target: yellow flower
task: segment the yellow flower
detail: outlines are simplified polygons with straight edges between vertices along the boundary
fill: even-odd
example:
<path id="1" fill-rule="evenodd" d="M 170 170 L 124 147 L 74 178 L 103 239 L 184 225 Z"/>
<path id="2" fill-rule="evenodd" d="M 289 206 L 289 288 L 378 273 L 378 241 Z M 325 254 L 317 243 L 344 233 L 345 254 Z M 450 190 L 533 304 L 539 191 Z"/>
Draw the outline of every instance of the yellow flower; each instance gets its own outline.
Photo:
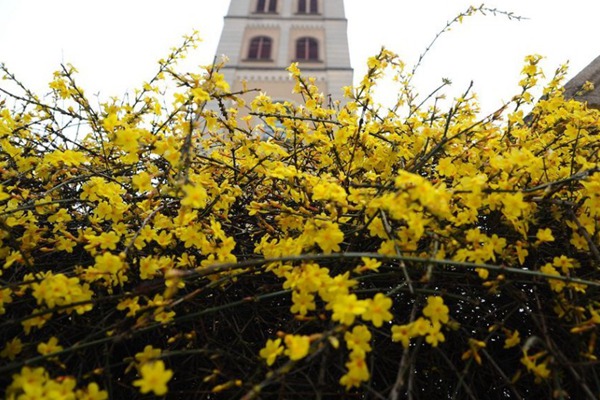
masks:
<path id="1" fill-rule="evenodd" d="M 153 188 L 151 181 L 151 176 L 145 171 L 143 171 L 132 177 L 132 183 L 135 188 L 140 192 L 147 192 L 152 190 Z"/>
<path id="2" fill-rule="evenodd" d="M 197 87 L 198 88 L 193 88 L 191 91 L 193 97 L 193 101 L 197 103 L 209 101 L 210 100 L 210 96 L 208 92 L 201 88 Z"/>
<path id="3" fill-rule="evenodd" d="M 548 360 L 547 358 L 543 361 L 539 363 L 536 363 L 537 360 L 542 357 L 547 353 L 543 352 L 540 352 L 534 355 L 530 356 L 524 351 L 521 359 L 521 363 L 526 367 L 528 371 L 533 373 L 536 377 L 536 382 L 538 382 L 542 379 L 546 379 L 550 375 L 550 371 L 547 366 Z"/>
<path id="4" fill-rule="evenodd" d="M 332 320 L 341 322 L 341 323 L 349 326 L 353 324 L 356 316 L 363 314 L 366 310 L 366 302 L 363 300 L 358 300 L 356 294 L 349 294 L 347 295 L 338 295 L 333 301 L 332 309 L 333 308 Z"/>
<path id="5" fill-rule="evenodd" d="M 462 360 L 466 360 L 470 358 L 473 358 L 477 364 L 481 365 L 482 361 L 481 357 L 478 351 L 486 347 L 486 343 L 469 337 L 468 341 L 470 349 L 464 352 L 461 357 Z"/>
<path id="6" fill-rule="evenodd" d="M 367 271 L 373 271 L 377 272 L 380 266 L 381 266 L 381 262 L 380 262 L 376 259 L 366 257 L 362 257 L 363 265 L 357 267 L 353 270 L 357 273 L 361 273 Z"/>
<path id="7" fill-rule="evenodd" d="M 507 337 L 505 341 L 504 348 L 507 349 L 511 348 L 519 344 L 520 342 L 519 331 L 517 330 L 511 333 L 509 330 L 506 330 Z"/>
<path id="8" fill-rule="evenodd" d="M 375 327 L 381 327 L 383 324 L 383 322 L 387 322 L 391 320 L 393 316 L 389 311 L 392 305 L 392 300 L 381 293 L 377 293 L 373 299 L 366 299 L 366 308 L 362 315 L 362 319 L 366 321 L 371 321 Z"/>
<path id="9" fill-rule="evenodd" d="M 340 251 L 340 247 L 339 244 L 344 240 L 344 236 L 337 223 L 327 222 L 321 226 L 319 230 L 314 234 L 314 240 L 318 246 L 322 249 L 324 253 L 328 254 L 334 251 Z"/>
<path id="10" fill-rule="evenodd" d="M 303 358 L 307 355 L 310 348 L 310 339 L 308 336 L 296 335 L 286 335 L 284 339 L 285 344 L 287 348 L 285 351 L 285 355 L 286 355 L 292 360 L 298 360 Z"/>
<path id="11" fill-rule="evenodd" d="M 181 205 L 188 206 L 195 208 L 201 208 L 205 206 L 208 200 L 208 195 L 204 187 L 199 184 L 194 185 L 188 184 L 183 186 L 183 190 L 185 194 L 184 198 L 181 201 Z"/>
<path id="12" fill-rule="evenodd" d="M 135 129 L 124 129 L 116 132 L 114 143 L 128 153 L 135 153 L 138 149 L 138 141 L 140 137 L 140 132 Z"/>
<path id="13" fill-rule="evenodd" d="M 551 242 L 555 240 L 552 233 L 551 229 L 547 228 L 545 229 L 539 229 L 536 235 L 536 239 L 537 238 L 539 243 L 546 242 Z"/>
<path id="14" fill-rule="evenodd" d="M 573 232 L 572 235 L 572 239 L 571 237 L 570 242 L 576 249 L 584 251 L 588 251 L 589 249 L 589 245 L 587 241 L 584 236 L 577 234 L 579 233 Z"/>
<path id="15" fill-rule="evenodd" d="M 522 242 L 520 241 L 517 242 L 516 250 L 518 259 L 520 264 L 523 265 L 525 260 L 529 253 L 527 249 L 523 248 Z"/>
<path id="16" fill-rule="evenodd" d="M 439 296 L 428 296 L 427 301 L 427 306 L 423 310 L 423 315 L 429 318 L 434 324 L 440 322 L 443 324 L 447 323 L 449 319 L 449 311 L 448 307 L 444 303 L 443 298 Z"/>
<path id="17" fill-rule="evenodd" d="M 172 370 L 165 369 L 165 366 L 162 360 L 152 362 L 143 364 L 140 369 L 141 379 L 135 380 L 133 383 L 134 386 L 139 386 L 142 394 L 152 391 L 156 396 L 161 396 L 167 393 L 168 389 L 167 384 L 173 374 Z"/>
<path id="18" fill-rule="evenodd" d="M 420 317 L 410 324 L 410 333 L 411 337 L 423 336 L 428 335 L 432 328 L 432 325 L 430 321 L 422 317 Z"/>
<path id="19" fill-rule="evenodd" d="M 76 398 L 79 400 L 104 400 L 108 399 L 108 393 L 104 390 L 100 390 L 98 384 L 94 382 L 88 384 L 87 389 L 83 390 L 77 390 Z"/>
<path id="20" fill-rule="evenodd" d="M 5 192 L 4 189 L 3 185 L 0 184 L 0 201 L 5 200 L 11 197 L 10 196 L 10 195 Z"/>
<path id="21" fill-rule="evenodd" d="M 327 306 L 328 309 L 332 309 L 336 298 L 339 296 L 347 295 L 349 293 L 349 289 L 357 285 L 357 281 L 349 278 L 350 273 L 347 270 L 345 273 L 337 275 L 333 278 L 325 279 L 326 283 L 319 288 L 319 296 L 325 301 L 329 303 Z"/>
<path id="22" fill-rule="evenodd" d="M 553 266 L 559 268 L 559 266 L 564 274 L 568 274 L 570 268 L 571 269 L 577 267 L 576 261 L 567 257 L 563 255 L 559 256 L 561 257 L 554 257 L 553 262 Z"/>
<path id="23" fill-rule="evenodd" d="M 266 344 L 264 348 L 260 350 L 259 355 L 266 360 L 267 365 L 270 366 L 273 364 L 278 356 L 281 355 L 284 350 L 283 346 L 281 344 L 281 339 L 277 339 L 273 340 L 272 339 L 268 339 Z"/>
<path id="24" fill-rule="evenodd" d="M 343 187 L 333 182 L 329 182 L 323 181 L 316 184 L 313 188 L 313 192 L 312 197 L 314 201 L 332 201 L 343 205 L 347 205 L 347 194 Z"/>
<path id="25" fill-rule="evenodd" d="M 558 293 L 562 292 L 566 285 L 565 281 L 553 279 L 549 279 L 549 283 L 552 290 Z M 554 268 L 552 264 L 548 263 L 540 268 L 540 272 L 549 275 L 560 276 L 560 273 Z"/>
<path id="26" fill-rule="evenodd" d="M 18 337 L 16 337 L 11 340 L 12 341 L 6 342 L 4 349 L 0 353 L 0 357 L 5 358 L 9 358 L 10 360 L 14 360 L 18 354 L 22 351 L 23 347 L 22 341 Z"/>
<path id="27" fill-rule="evenodd" d="M 432 347 L 437 347 L 438 343 L 440 342 L 444 342 L 445 338 L 444 334 L 440 331 L 440 327 L 441 328 L 439 324 L 433 324 L 431 329 L 426 337 L 426 342 L 430 344 L 431 344 Z"/>
<path id="28" fill-rule="evenodd" d="M 293 304 L 291 307 L 291 312 L 297 314 L 304 316 L 310 310 L 315 310 L 316 306 L 314 300 L 314 295 L 311 294 L 304 291 L 292 291 L 292 300 Z"/>
<path id="29" fill-rule="evenodd" d="M 515 219 L 521 216 L 524 211 L 528 209 L 529 206 L 527 204 L 524 200 L 522 192 L 517 192 L 513 194 L 509 193 L 505 194 L 502 199 L 503 209 L 503 214 L 510 220 Z"/>
<path id="30" fill-rule="evenodd" d="M 140 278 L 144 280 L 151 279 L 160 271 L 162 266 L 157 259 L 151 256 L 146 256 L 140 260 L 139 264 L 140 274 Z"/>
<path id="31" fill-rule="evenodd" d="M 103 254 L 95 257 L 95 266 L 89 268 L 89 272 L 91 275 L 98 274 L 100 278 L 111 284 L 123 283 L 123 282 L 127 281 L 127 277 L 124 273 L 126 268 L 126 265 L 119 256 L 109 253 L 103 253 Z"/>
<path id="32" fill-rule="evenodd" d="M 450 157 L 443 157 L 445 158 L 440 158 L 438 162 L 437 170 L 440 176 L 451 176 L 455 175 L 457 171 L 457 166 L 453 163 L 453 159 Z"/>
<path id="33" fill-rule="evenodd" d="M 54 214 L 48 217 L 48 221 L 52 223 L 69 222 L 72 220 L 72 217 L 66 209 L 60 209 Z"/>
<path id="34" fill-rule="evenodd" d="M 392 341 L 396 342 L 399 341 L 401 342 L 404 348 L 408 348 L 410 343 L 410 339 L 412 338 L 412 328 L 410 324 L 404 325 L 393 325 L 391 329 L 392 335 Z"/>
<path id="35" fill-rule="evenodd" d="M 5 306 L 13 301 L 12 296 L 12 291 L 9 287 L 4 289 L 0 290 L 0 315 L 5 314 L 6 310 Z"/>
<path id="36" fill-rule="evenodd" d="M 162 351 L 160 348 L 156 349 L 151 345 L 146 345 L 143 351 L 135 354 L 135 358 L 140 364 L 144 364 L 157 359 L 160 357 Z"/>
<path id="37" fill-rule="evenodd" d="M 366 353 L 371 351 L 371 347 L 369 343 L 372 337 L 371 333 L 367 327 L 363 325 L 355 326 L 351 332 L 346 332 L 344 336 L 348 349 L 359 354 L 365 355 Z"/>
<path id="38" fill-rule="evenodd" d="M 366 361 L 364 357 L 359 354 L 351 353 L 350 356 L 350 360 L 345 364 L 348 369 L 348 372 L 340 378 L 340 384 L 346 387 L 347 390 L 351 388 L 360 386 L 361 382 L 368 381 L 370 377 L 370 375 Z"/>
<path id="39" fill-rule="evenodd" d="M 128 313 L 125 315 L 129 317 L 131 316 L 135 316 L 136 313 L 141 307 L 138 302 L 138 297 L 133 297 L 135 298 L 127 298 L 118 303 L 116 309 L 122 311 L 126 309 L 129 309 Z"/>
<path id="40" fill-rule="evenodd" d="M 188 248 L 194 246 L 200 249 L 204 247 L 208 242 L 205 235 L 201 231 L 200 233 L 199 227 L 194 224 L 190 224 L 190 225 L 186 227 L 181 229 L 178 233 L 180 240 L 184 242 L 185 247 Z"/>
<path id="41" fill-rule="evenodd" d="M 154 239 L 158 245 L 164 248 L 168 247 L 172 242 L 173 234 L 164 230 L 157 235 L 156 235 Z"/>
<path id="42" fill-rule="evenodd" d="M 58 345 L 58 340 L 57 338 L 53 336 L 45 343 L 41 342 L 43 343 L 38 344 L 37 348 L 38 352 L 42 355 L 46 355 L 54 353 L 63 350 L 62 346 Z"/>
<path id="43" fill-rule="evenodd" d="M 489 272 L 487 269 L 483 268 L 475 268 L 475 270 L 480 278 L 484 280 L 486 280 L 489 276 Z"/>
<path id="44" fill-rule="evenodd" d="M 101 249 L 107 249 L 114 250 L 116 249 L 116 245 L 118 244 L 120 240 L 120 236 L 113 231 L 107 232 L 109 233 L 104 232 L 97 238 L 98 240 L 99 245 Z"/>
<path id="45" fill-rule="evenodd" d="M 114 113 L 110 113 L 102 122 L 103 126 L 108 132 L 112 132 L 115 128 L 117 126 L 121 125 L 121 123 L 118 118 L 118 116 Z"/>

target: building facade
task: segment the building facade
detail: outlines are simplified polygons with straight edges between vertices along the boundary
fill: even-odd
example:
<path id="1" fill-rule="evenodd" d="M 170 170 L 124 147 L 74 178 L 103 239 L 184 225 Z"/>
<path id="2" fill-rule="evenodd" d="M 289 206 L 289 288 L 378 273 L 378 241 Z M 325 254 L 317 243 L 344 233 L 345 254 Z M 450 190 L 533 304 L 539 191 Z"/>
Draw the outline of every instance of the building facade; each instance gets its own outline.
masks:
<path id="1" fill-rule="evenodd" d="M 217 51 L 217 56 L 225 55 L 229 59 L 222 71 L 234 92 L 242 90 L 244 80 L 248 89 L 257 89 L 268 94 L 275 101 L 300 101 L 299 95 L 292 93 L 294 83 L 286 69 L 292 62 L 297 62 L 304 75 L 316 78 L 316 83 L 322 93 L 330 96 L 333 101 L 342 100 L 343 96 L 342 87 L 352 85 L 353 71 L 350 64 L 346 21 L 343 0 L 231 0 L 230 6 L 224 21 L 224 25 Z"/>

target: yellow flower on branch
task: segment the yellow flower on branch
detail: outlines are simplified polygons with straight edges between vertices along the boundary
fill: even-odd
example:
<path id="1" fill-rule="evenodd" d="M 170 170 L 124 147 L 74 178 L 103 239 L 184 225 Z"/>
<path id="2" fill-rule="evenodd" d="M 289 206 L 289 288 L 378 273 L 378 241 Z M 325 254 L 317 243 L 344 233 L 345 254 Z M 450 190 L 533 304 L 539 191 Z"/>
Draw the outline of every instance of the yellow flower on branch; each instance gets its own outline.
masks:
<path id="1" fill-rule="evenodd" d="M 193 185 L 187 184 L 183 186 L 184 196 L 180 203 L 185 206 L 189 206 L 193 208 L 203 208 L 206 204 L 208 200 L 208 196 L 207 192 L 205 188 L 199 184 Z"/>
<path id="2" fill-rule="evenodd" d="M 310 347 L 310 339 L 308 336 L 298 335 L 290 335 L 285 335 L 284 340 L 286 347 L 285 354 L 292 360 L 299 360 L 303 358 L 308 354 Z"/>
<path id="3" fill-rule="evenodd" d="M 517 219 L 523 215 L 524 211 L 528 209 L 529 205 L 525 201 L 521 192 L 514 193 L 506 193 L 502 198 L 503 209 L 502 212 L 508 219 L 512 221 Z"/>
<path id="4" fill-rule="evenodd" d="M 265 359 L 268 366 L 271 366 L 275 361 L 277 357 L 283 353 L 284 347 L 281 345 L 282 341 L 280 338 L 274 340 L 268 339 L 266 344 L 264 348 L 260 350 L 259 354 L 261 358 Z"/>
<path id="5" fill-rule="evenodd" d="M 46 355 L 54 353 L 63 350 L 63 347 L 58 344 L 58 338 L 54 336 L 52 336 L 48 341 L 44 343 L 44 342 L 38 344 L 37 349 L 38 352 L 42 355 Z"/>
<path id="6" fill-rule="evenodd" d="M 325 223 L 321 223 L 319 228 L 315 234 L 314 239 L 315 243 L 322 249 L 324 253 L 328 254 L 334 251 L 340 251 L 340 244 L 344 239 L 344 235 L 340 229 L 338 223 L 326 222 Z"/>
<path id="7" fill-rule="evenodd" d="M 151 191 L 153 188 L 151 180 L 152 178 L 149 173 L 145 171 L 142 171 L 132 177 L 132 184 L 138 191 L 142 193 Z"/>
<path id="8" fill-rule="evenodd" d="M 349 326 L 353 324 L 356 316 L 363 314 L 366 311 L 367 305 L 364 300 L 358 300 L 355 294 L 338 295 L 331 301 L 333 310 L 332 319 L 333 320 Z"/>
<path id="9" fill-rule="evenodd" d="M 396 342 L 400 341 L 404 348 L 408 348 L 410 343 L 410 339 L 413 337 L 412 332 L 412 328 L 410 324 L 406 324 L 404 325 L 394 325 L 391 327 L 392 337 L 392 341 Z"/>
<path id="10" fill-rule="evenodd" d="M 437 347 L 438 344 L 445 341 L 445 337 L 443 333 L 441 331 L 441 326 L 438 324 L 433 324 L 431 329 L 425 339 L 427 343 L 431 344 L 432 347 Z"/>
<path id="11" fill-rule="evenodd" d="M 171 370 L 166 369 L 163 361 L 161 360 L 156 361 L 143 364 L 140 369 L 141 378 L 133 382 L 133 385 L 140 387 L 140 392 L 143 394 L 151 392 L 158 396 L 162 396 L 168 392 L 167 384 L 172 377 L 173 373 Z"/>
<path id="12" fill-rule="evenodd" d="M 561 269 L 564 274 L 568 274 L 570 269 L 572 269 L 578 267 L 578 263 L 573 259 L 567 257 L 563 255 L 559 256 L 561 257 L 554 257 L 553 262 L 553 266 Z"/>
<path id="13" fill-rule="evenodd" d="M 316 306 L 314 300 L 314 295 L 311 294 L 305 291 L 292 291 L 292 300 L 293 304 L 290 310 L 292 313 L 302 315 L 302 316 L 306 315 L 308 311 L 315 310 Z"/>
<path id="14" fill-rule="evenodd" d="M 520 340 L 520 335 L 518 330 L 513 331 L 512 334 L 509 330 L 505 330 L 505 332 L 507 336 L 505 340 L 504 348 L 507 349 L 514 347 L 520 343 L 521 339 Z"/>
<path id="15" fill-rule="evenodd" d="M 387 322 L 391 320 L 393 316 L 389 311 L 392 305 L 392 300 L 381 293 L 377 293 L 373 299 L 369 299 L 365 300 L 365 310 L 361 316 L 363 320 L 367 321 L 371 321 L 375 327 L 381 327 L 383 324 L 383 322 Z"/>
<path id="16" fill-rule="evenodd" d="M 141 136 L 141 132 L 137 129 L 124 129 L 116 132 L 115 140 L 115 144 L 127 153 L 133 153 L 137 152 L 139 145 L 139 140 Z"/>
<path id="17" fill-rule="evenodd" d="M 549 358 L 547 358 L 543 361 L 538 363 L 538 360 L 548 354 L 544 351 L 540 352 L 530 356 L 526 351 L 523 351 L 523 356 L 521 359 L 521 363 L 526 367 L 528 371 L 534 374 L 536 383 L 540 383 L 542 379 L 546 379 L 550 376 L 550 371 L 548 368 L 548 364 Z"/>
<path id="18" fill-rule="evenodd" d="M 135 353 L 135 358 L 138 363 L 143 364 L 153 361 L 157 360 L 161 356 L 162 350 L 159 348 L 155 348 L 151 345 L 146 345 L 142 352 Z"/>
<path id="19" fill-rule="evenodd" d="M 549 242 L 553 242 L 555 239 L 552 233 L 551 229 L 547 228 L 545 229 L 539 229 L 536 235 L 537 241 L 538 239 L 538 243 Z"/>
<path id="20" fill-rule="evenodd" d="M 193 97 L 193 102 L 198 103 L 205 102 L 210 100 L 210 96 L 208 92 L 201 88 L 198 87 L 191 90 L 191 93 Z"/>
<path id="21" fill-rule="evenodd" d="M 434 324 L 439 323 L 446 324 L 449 319 L 449 308 L 445 305 L 442 297 L 438 296 L 428 296 L 427 301 L 427 306 L 423 310 L 423 315 L 429 318 Z"/>
<path id="22" fill-rule="evenodd" d="M 9 288 L 4 288 L 6 289 L 0 289 L 0 315 L 5 314 L 6 310 L 5 306 L 13 301 L 12 296 L 13 291 Z"/>
<path id="23" fill-rule="evenodd" d="M 350 360 L 345 364 L 348 372 L 340 378 L 340 384 L 346 387 L 347 390 L 353 387 L 358 387 L 361 383 L 369 380 L 370 375 L 366 361 L 363 354 L 352 352 L 350 355 Z"/>
<path id="24" fill-rule="evenodd" d="M 4 191 L 4 189 L 3 185 L 0 184 L 0 201 L 2 201 L 10 198 L 10 195 Z"/>
<path id="25" fill-rule="evenodd" d="M 6 343 L 4 349 L 0 353 L 0 358 L 7 358 L 11 360 L 15 360 L 16 356 L 21 353 L 23 347 L 23 343 L 17 336 L 10 341 Z"/>
<path id="26" fill-rule="evenodd" d="M 382 265 L 381 262 L 376 259 L 371 258 L 367 257 L 362 257 L 363 265 L 358 266 L 354 270 L 354 272 L 358 273 L 362 273 L 366 271 L 372 271 L 377 272 L 380 266 Z"/>
<path id="27" fill-rule="evenodd" d="M 99 277 L 112 284 L 122 283 L 126 281 L 128 276 L 124 275 L 126 265 L 120 257 L 116 255 L 107 252 L 95 257 L 95 264 L 93 268 L 90 272 L 99 274 Z"/>
<path id="28" fill-rule="evenodd" d="M 565 281 L 554 279 L 549 279 L 548 281 L 552 290 L 558 293 L 562 292 L 566 285 Z M 553 265 L 548 263 L 540 268 L 540 272 L 549 275 L 557 276 L 561 276 L 559 272 L 555 269 Z"/>
<path id="29" fill-rule="evenodd" d="M 371 333 L 367 327 L 363 325 L 355 326 L 351 332 L 345 332 L 344 337 L 347 348 L 354 353 L 360 354 L 364 357 L 365 354 L 371 351 L 371 347 L 369 343 L 372 337 Z"/>
<path id="30" fill-rule="evenodd" d="M 338 184 L 333 182 L 322 181 L 313 187 L 313 192 L 312 197 L 314 201 L 332 201 L 342 205 L 347 205 L 347 194 L 343 187 Z"/>
<path id="31" fill-rule="evenodd" d="M 108 392 L 104 390 L 100 390 L 98 384 L 94 382 L 88 384 L 87 388 L 84 390 L 79 389 L 76 393 L 76 398 L 79 400 L 108 400 Z"/>
<path id="32" fill-rule="evenodd" d="M 477 364 L 482 365 L 482 359 L 478 351 L 486 347 L 486 343 L 469 337 L 468 343 L 470 349 L 464 352 L 461 357 L 462 360 L 468 360 L 469 358 L 473 358 Z"/>

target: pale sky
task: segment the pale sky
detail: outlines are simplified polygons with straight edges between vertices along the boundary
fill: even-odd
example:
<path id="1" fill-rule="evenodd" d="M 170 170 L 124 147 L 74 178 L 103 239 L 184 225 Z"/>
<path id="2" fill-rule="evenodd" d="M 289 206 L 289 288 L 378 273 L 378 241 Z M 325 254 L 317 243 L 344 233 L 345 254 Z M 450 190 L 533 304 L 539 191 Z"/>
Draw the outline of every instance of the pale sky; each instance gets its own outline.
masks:
<path id="1" fill-rule="evenodd" d="M 54 70 L 58 69 L 61 62 L 71 62 L 79 71 L 78 82 L 90 93 L 100 93 L 101 97 L 118 96 L 151 78 L 157 66 L 156 60 L 167 55 L 169 48 L 181 44 L 181 36 L 198 29 L 204 41 L 190 56 L 185 68 L 193 72 L 197 66 L 212 63 L 229 0 L 101 0 L 0 0 L 0 58 L 26 85 L 39 92 L 44 92 Z M 518 92 L 519 73 L 526 55 L 536 53 L 545 57 L 542 66 L 549 77 L 562 62 L 570 61 L 570 78 L 600 54 L 597 29 L 600 12 L 600 2 L 596 0 L 497 0 L 485 4 L 491 8 L 496 8 L 529 18 L 521 21 L 511 21 L 502 16 L 472 17 L 442 36 L 425 60 L 414 82 L 423 96 L 440 84 L 442 78 L 448 78 L 454 82 L 448 93 L 450 97 L 461 94 L 472 79 L 485 111 L 493 111 Z M 365 58 L 376 53 L 382 45 L 397 53 L 410 67 L 444 24 L 472 4 L 477 6 L 481 3 L 465 0 L 345 0 L 351 58 L 355 73 L 355 83 L 365 73 Z M 383 87 L 381 97 L 383 102 L 394 96 Z"/>

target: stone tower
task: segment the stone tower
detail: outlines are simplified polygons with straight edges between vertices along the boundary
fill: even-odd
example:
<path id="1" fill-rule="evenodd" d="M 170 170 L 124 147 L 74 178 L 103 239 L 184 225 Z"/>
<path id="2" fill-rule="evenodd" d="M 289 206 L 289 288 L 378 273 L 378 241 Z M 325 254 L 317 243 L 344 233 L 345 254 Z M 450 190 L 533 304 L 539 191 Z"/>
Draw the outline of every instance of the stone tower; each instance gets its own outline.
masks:
<path id="1" fill-rule="evenodd" d="M 304 76 L 316 77 L 316 83 L 322 93 L 330 96 L 333 101 L 343 99 L 342 87 L 352 84 L 353 71 L 350 64 L 347 29 L 343 0 L 231 0 L 218 47 L 217 56 L 226 55 L 229 60 L 222 71 L 230 84 L 233 91 L 241 90 L 243 80 L 247 82 L 248 89 L 258 89 L 268 94 L 275 101 L 300 101 L 299 95 L 292 94 L 293 81 L 286 69 L 293 62 L 298 62 Z"/>

